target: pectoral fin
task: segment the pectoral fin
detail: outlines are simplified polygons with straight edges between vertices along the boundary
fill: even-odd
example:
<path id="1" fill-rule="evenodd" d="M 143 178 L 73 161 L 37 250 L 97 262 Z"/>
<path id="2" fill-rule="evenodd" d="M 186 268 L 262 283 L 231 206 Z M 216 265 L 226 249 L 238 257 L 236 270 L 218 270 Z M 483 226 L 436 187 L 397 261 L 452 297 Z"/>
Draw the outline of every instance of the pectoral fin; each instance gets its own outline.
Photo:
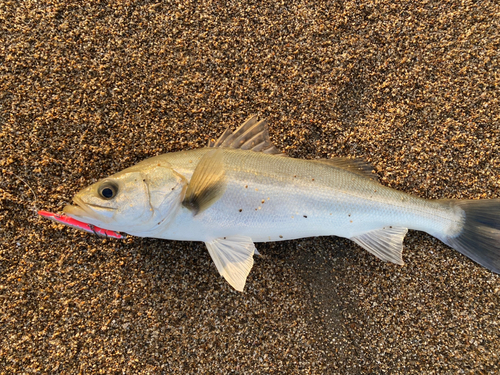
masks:
<path id="1" fill-rule="evenodd" d="M 408 230 L 407 228 L 399 227 L 386 227 L 384 228 L 368 232 L 350 239 L 377 257 L 384 261 L 389 261 L 400 265 L 404 264 L 402 257 L 403 243 L 404 238 Z"/>
<path id="2" fill-rule="evenodd" d="M 223 155 L 221 149 L 215 149 L 206 153 L 200 160 L 194 172 L 188 185 L 183 203 L 183 205 L 193 211 L 195 215 L 207 209 L 213 204 L 224 194 L 226 186 L 225 181 L 225 174 L 223 162 Z"/>
<path id="3" fill-rule="evenodd" d="M 206 243 L 207 248 L 219 272 L 233 288 L 239 291 L 243 291 L 247 277 L 254 263 L 253 256 L 256 251 L 255 246 L 250 237 L 242 236 L 229 236 L 231 237 L 218 238 L 210 242 Z"/>

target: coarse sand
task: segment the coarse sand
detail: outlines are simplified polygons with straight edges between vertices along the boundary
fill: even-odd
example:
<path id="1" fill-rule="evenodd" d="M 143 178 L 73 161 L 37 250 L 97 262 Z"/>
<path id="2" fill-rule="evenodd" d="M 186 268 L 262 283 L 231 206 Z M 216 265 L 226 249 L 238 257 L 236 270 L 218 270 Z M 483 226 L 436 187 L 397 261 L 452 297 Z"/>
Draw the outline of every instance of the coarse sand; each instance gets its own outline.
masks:
<path id="1" fill-rule="evenodd" d="M 209 374 L 491 374 L 500 372 L 500 278 L 425 233 L 410 231 L 405 240 L 404 267 L 381 262 L 349 240 L 329 236 L 257 245 L 260 252 L 243 293 L 235 292 L 218 274 L 203 244 L 129 237 L 125 240 L 103 239 L 36 217 L 37 208 L 59 213 L 79 189 L 139 161 L 158 154 L 201 147 L 230 125 L 233 129 L 252 113 L 269 119 L 272 142 L 291 157 L 309 159 L 340 156 L 361 157 L 371 163 L 384 185 L 427 198 L 487 199 L 500 197 L 500 6 L 498 1 L 419 0 L 413 1 L 146 1 L 2 0 L 0 10 L 0 374 L 44 373 Z"/>

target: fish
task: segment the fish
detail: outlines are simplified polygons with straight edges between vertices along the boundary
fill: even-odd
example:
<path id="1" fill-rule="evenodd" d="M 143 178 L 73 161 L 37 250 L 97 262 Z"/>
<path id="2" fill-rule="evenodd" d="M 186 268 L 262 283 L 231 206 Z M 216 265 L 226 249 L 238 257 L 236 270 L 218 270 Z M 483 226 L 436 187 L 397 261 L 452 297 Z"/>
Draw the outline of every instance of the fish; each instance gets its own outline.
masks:
<path id="1" fill-rule="evenodd" d="M 77 228 L 86 224 L 112 233 L 119 232 L 135 236 L 174 240 L 203 241 L 220 275 L 237 291 L 243 291 L 258 252 L 254 243 L 287 240 L 318 236 L 335 236 L 348 238 L 381 260 L 403 265 L 403 241 L 408 229 L 426 232 L 494 273 L 500 273 L 500 199 L 470 200 L 443 199 L 431 200 L 418 197 L 382 185 L 370 165 L 360 158 L 339 158 L 306 160 L 288 157 L 271 142 L 267 122 L 253 115 L 234 131 L 229 128 L 216 140 L 210 140 L 205 148 L 168 153 L 150 158 L 90 185 L 77 193 L 70 204 L 63 208 L 63 215 L 78 222 Z"/>

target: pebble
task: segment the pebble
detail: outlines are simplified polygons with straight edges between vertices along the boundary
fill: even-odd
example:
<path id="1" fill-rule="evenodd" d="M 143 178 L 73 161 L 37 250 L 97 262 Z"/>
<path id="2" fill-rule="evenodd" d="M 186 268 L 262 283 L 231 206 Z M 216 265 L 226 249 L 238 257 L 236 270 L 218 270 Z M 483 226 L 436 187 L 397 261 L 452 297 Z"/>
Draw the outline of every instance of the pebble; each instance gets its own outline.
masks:
<path id="1" fill-rule="evenodd" d="M 348 240 L 325 237 L 256 245 L 264 256 L 256 260 L 244 293 L 236 292 L 219 276 L 203 244 L 147 239 L 105 240 L 38 218 L 37 209 L 59 212 L 77 191 L 97 180 L 153 155 L 200 147 L 254 113 L 269 119 L 271 138 L 280 149 L 297 158 L 362 157 L 371 163 L 384 185 L 427 198 L 499 198 L 500 51 L 500 4 L 496 1 L 296 1 L 128 1 L 91 2 L 48 0 L 23 2 L 3 1 L 0 5 L 0 353 L 0 373 L 231 373 L 235 374 L 492 373 L 500 372 L 500 278 L 429 236 L 412 230 L 405 239 L 404 267 L 381 262 Z"/>

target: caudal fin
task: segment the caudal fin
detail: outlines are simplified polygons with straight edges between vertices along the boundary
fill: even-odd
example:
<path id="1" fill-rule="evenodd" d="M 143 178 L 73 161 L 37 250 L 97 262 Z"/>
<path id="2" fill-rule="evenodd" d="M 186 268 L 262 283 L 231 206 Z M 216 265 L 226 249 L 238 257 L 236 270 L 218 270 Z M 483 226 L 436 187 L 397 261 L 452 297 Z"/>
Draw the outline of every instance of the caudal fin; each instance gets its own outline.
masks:
<path id="1" fill-rule="evenodd" d="M 464 222 L 462 230 L 457 236 L 442 238 L 445 243 L 486 268 L 496 273 L 500 273 L 500 199 L 488 199 L 484 200 L 455 200 L 451 203 L 457 206 L 464 211 Z"/>

